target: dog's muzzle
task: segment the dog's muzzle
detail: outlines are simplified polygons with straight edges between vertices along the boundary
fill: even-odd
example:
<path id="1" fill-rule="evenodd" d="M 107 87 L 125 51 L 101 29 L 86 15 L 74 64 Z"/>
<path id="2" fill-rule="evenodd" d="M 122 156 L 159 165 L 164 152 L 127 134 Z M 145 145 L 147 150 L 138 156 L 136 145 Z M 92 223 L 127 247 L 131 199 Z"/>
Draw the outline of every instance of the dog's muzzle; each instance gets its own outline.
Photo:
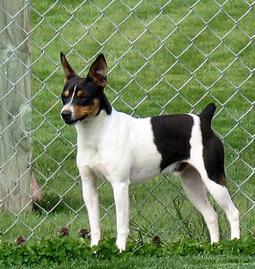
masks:
<path id="1" fill-rule="evenodd" d="M 61 115 L 64 121 L 70 121 L 72 117 L 72 112 L 68 110 L 63 110 L 65 111 L 62 111 Z"/>
<path id="2" fill-rule="evenodd" d="M 83 121 L 87 119 L 88 115 L 84 115 L 83 117 L 76 119 L 73 118 L 73 114 L 71 110 L 66 109 L 61 112 L 61 116 L 64 121 L 66 124 L 71 125 L 75 124 L 75 123 Z"/>
<path id="3" fill-rule="evenodd" d="M 61 112 L 61 116 L 65 123 L 70 125 L 74 123 L 75 122 L 72 118 L 72 112 L 69 110 L 64 110 Z"/>

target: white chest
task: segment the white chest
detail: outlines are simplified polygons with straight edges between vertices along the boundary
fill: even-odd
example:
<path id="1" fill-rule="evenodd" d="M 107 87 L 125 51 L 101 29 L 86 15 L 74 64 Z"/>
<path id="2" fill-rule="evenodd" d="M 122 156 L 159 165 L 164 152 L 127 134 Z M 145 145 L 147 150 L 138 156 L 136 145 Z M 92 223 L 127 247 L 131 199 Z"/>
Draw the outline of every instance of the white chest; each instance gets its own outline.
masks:
<path id="1" fill-rule="evenodd" d="M 110 181 L 117 179 L 120 180 L 125 180 L 129 179 L 132 182 L 142 182 L 153 177 L 154 177 L 160 173 L 160 168 L 161 156 L 156 147 L 153 141 L 153 135 L 150 122 L 150 118 L 140 119 L 131 118 L 125 114 L 120 113 L 104 126 L 103 130 L 96 129 L 93 133 L 90 129 L 86 134 L 85 130 L 78 130 L 78 142 L 77 164 L 80 170 L 85 166 L 90 168 L 97 176 L 102 177 Z"/>

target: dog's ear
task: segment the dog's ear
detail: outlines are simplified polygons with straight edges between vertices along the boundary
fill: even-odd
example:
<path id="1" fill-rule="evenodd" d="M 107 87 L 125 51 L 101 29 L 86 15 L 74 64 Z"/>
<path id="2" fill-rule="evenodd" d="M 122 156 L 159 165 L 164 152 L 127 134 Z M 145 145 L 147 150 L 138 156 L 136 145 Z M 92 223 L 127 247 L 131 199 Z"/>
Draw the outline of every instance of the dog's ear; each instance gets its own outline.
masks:
<path id="1" fill-rule="evenodd" d="M 107 64 L 105 58 L 103 54 L 99 54 L 95 61 L 94 61 L 90 67 L 88 75 L 89 78 L 93 80 L 96 85 L 101 87 L 105 87 L 107 82 L 107 75 L 108 69 Z"/>
<path id="2" fill-rule="evenodd" d="M 62 66 L 64 71 L 65 79 L 66 81 L 75 76 L 76 76 L 76 73 L 75 72 L 68 62 L 64 53 L 62 51 L 60 54 L 60 58 Z"/>

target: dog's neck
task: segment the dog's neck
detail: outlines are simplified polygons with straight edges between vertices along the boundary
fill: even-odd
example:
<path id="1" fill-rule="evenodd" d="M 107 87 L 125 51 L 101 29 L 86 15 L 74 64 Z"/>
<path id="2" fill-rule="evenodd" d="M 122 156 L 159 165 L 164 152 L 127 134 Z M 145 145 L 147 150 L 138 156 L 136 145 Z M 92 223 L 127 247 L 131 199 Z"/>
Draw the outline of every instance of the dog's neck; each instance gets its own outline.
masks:
<path id="1" fill-rule="evenodd" d="M 92 148 L 96 148 L 105 135 L 106 130 L 110 128 L 107 127 L 111 125 L 111 120 L 115 117 L 113 116 L 117 113 L 114 109 L 110 115 L 107 114 L 105 110 L 101 110 L 99 114 L 96 116 L 85 121 L 77 123 L 75 126 L 77 133 L 77 148 L 78 150 L 82 150 L 82 149 L 86 151 Z"/>
<path id="2" fill-rule="evenodd" d="M 79 122 L 75 125 L 78 136 L 78 139 L 81 137 L 79 137 L 80 135 L 84 136 L 83 135 L 87 137 L 92 136 L 100 136 L 103 132 L 105 124 L 110 120 L 115 112 L 114 108 L 112 112 L 109 116 L 103 108 L 96 117 L 90 118 L 85 121 Z"/>
<path id="3" fill-rule="evenodd" d="M 76 128 L 77 132 L 82 129 L 91 129 L 97 130 L 102 129 L 103 124 L 104 126 L 104 122 L 112 113 L 113 109 L 109 101 L 103 91 L 99 98 L 100 102 L 100 107 L 95 117 L 90 118 L 76 124 Z"/>

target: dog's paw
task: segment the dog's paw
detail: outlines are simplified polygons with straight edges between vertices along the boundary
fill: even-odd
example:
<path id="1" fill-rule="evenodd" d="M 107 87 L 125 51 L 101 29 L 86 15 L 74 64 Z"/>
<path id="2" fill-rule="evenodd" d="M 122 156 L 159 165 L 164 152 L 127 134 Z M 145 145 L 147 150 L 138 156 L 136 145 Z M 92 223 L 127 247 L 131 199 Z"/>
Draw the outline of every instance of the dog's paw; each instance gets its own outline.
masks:
<path id="1" fill-rule="evenodd" d="M 117 239 L 116 243 L 117 247 L 118 248 L 120 253 L 124 252 L 125 250 L 126 252 L 126 240 L 124 239 Z"/>
<path id="2" fill-rule="evenodd" d="M 124 252 L 125 250 L 126 252 L 126 246 L 123 246 L 117 245 L 119 252 L 120 253 Z"/>
<path id="3" fill-rule="evenodd" d="M 100 235 L 98 234 L 92 234 L 90 235 L 91 237 L 91 242 L 90 246 L 93 247 L 97 246 L 100 240 Z"/>
<path id="4" fill-rule="evenodd" d="M 91 248 L 96 247 L 98 246 L 99 240 L 97 241 L 91 241 L 90 246 Z"/>

